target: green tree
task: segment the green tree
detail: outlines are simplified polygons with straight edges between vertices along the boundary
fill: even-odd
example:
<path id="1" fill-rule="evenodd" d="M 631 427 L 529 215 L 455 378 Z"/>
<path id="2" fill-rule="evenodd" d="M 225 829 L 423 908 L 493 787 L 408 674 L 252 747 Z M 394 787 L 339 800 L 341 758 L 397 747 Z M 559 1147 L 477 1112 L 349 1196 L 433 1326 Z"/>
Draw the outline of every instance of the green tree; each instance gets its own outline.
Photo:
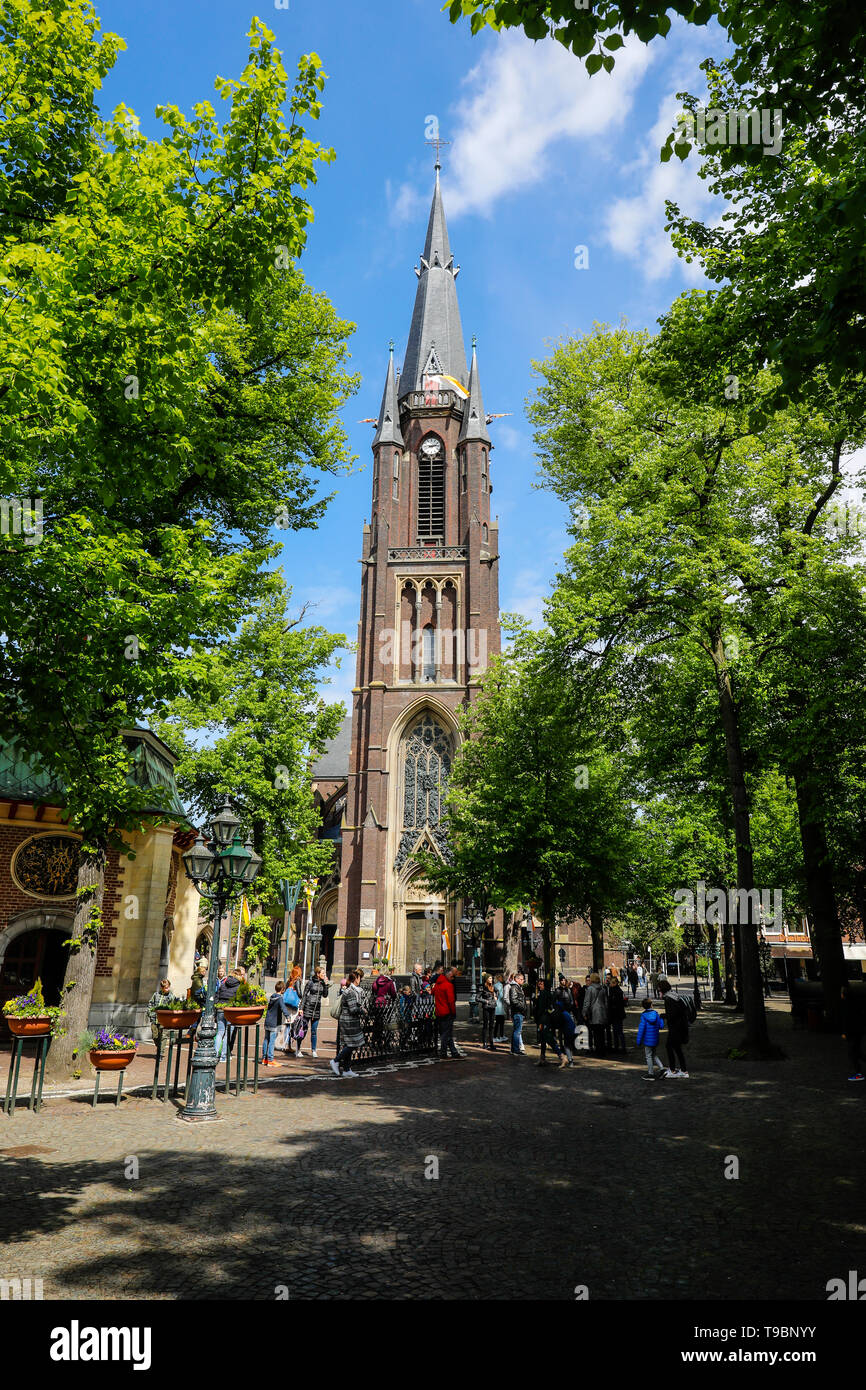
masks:
<path id="1" fill-rule="evenodd" d="M 142 806 L 122 731 L 199 688 L 201 654 L 230 636 L 270 585 L 267 566 L 278 551 L 272 529 L 314 525 L 329 499 L 319 496 L 311 470 L 334 473 L 348 465 L 345 437 L 335 415 L 355 384 L 344 368 L 349 325 L 338 320 L 327 299 L 308 290 L 296 265 L 313 212 L 305 195 L 320 162 L 333 156 L 308 138 L 303 124 L 318 117 L 324 79 L 317 56 L 302 57 L 292 91 L 272 34 L 257 20 L 251 27 L 249 60 L 240 79 L 216 81 L 228 117 L 221 125 L 206 101 L 188 117 L 172 106 L 159 108 L 165 138 L 146 141 L 125 106 L 103 121 L 93 97 L 121 45 L 113 35 L 100 36 L 96 16 L 85 0 L 39 7 L 3 0 L 0 87 L 0 452 L 3 488 L 34 517 L 43 509 L 36 536 L 4 528 L 0 574 L 0 736 L 15 740 L 65 785 L 68 816 L 84 837 L 73 950 L 65 983 L 70 1035 L 52 1048 L 52 1068 L 62 1072 L 89 1010 L 106 853 L 140 818 Z"/>
<path id="2" fill-rule="evenodd" d="M 462 718 L 465 737 L 456 757 L 446 804 L 446 821 L 452 858 L 448 864 L 426 855 L 423 866 L 431 885 L 456 897 L 476 883 L 484 884 L 491 903 L 512 909 L 521 904 L 535 903 L 543 924 L 545 971 L 553 970 L 552 947 L 554 926 L 585 916 L 591 928 L 595 966 L 602 968 L 604 928 L 626 898 L 633 823 L 618 767 L 599 744 L 576 699 L 574 683 L 552 651 L 548 634 L 535 634 L 524 624 L 516 623 L 509 652 L 491 664 L 479 695 Z"/>
<path id="3" fill-rule="evenodd" d="M 288 612 L 290 595 L 274 575 L 274 589 L 232 639 L 200 656 L 197 696 L 181 695 L 154 729 L 180 755 L 175 777 L 195 820 L 203 820 L 228 794 L 249 826 L 255 848 L 264 861 L 249 900 L 258 907 L 280 900 L 280 880 L 297 881 L 326 876 L 333 868 L 334 848 L 331 841 L 318 839 L 319 817 L 309 795 L 311 763 L 337 731 L 345 712 L 342 704 L 327 704 L 318 692 L 325 668 L 347 639 L 318 627 L 303 626 L 303 613 L 293 619 Z M 250 956 L 259 962 L 268 944 L 258 934 Z"/>
<path id="4" fill-rule="evenodd" d="M 747 632 L 755 591 L 785 589 L 788 604 L 808 614 L 810 588 L 828 584 L 826 570 L 837 563 L 823 543 L 802 528 L 810 515 L 824 505 L 842 447 L 853 448 L 857 439 L 838 440 L 839 423 L 806 409 L 774 415 L 758 436 L 750 428 L 744 404 L 724 398 L 724 363 L 671 350 L 672 333 L 655 355 L 647 335 L 616 330 L 562 345 L 539 369 L 543 381 L 531 412 L 545 480 L 572 509 L 575 542 L 549 612 L 554 629 L 601 660 L 613 646 L 634 654 L 650 648 L 671 661 L 699 656 L 715 695 L 724 748 L 737 857 L 737 886 L 748 893 L 756 886 L 740 692 L 757 706 L 768 697 L 760 660 L 778 640 L 777 629 Z M 751 899 L 748 920 L 741 933 L 742 980 L 748 1045 L 762 1051 L 768 1044 Z M 685 324 L 681 341 L 694 345 L 703 314 L 703 297 L 686 295 L 671 311 L 671 324 Z M 829 962 L 842 952 L 828 928 L 824 952 Z M 749 387 L 759 394 L 762 379 L 754 378 Z"/>

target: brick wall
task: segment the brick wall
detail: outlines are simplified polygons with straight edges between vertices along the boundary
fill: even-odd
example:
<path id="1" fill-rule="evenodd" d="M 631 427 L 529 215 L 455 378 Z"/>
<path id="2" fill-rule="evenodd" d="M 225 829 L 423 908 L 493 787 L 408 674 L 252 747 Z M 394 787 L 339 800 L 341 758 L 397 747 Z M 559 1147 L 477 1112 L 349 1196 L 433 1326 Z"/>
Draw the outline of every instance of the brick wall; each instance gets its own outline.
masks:
<path id="1" fill-rule="evenodd" d="M 63 832 L 64 827 L 41 823 L 36 826 L 0 821 L 0 931 L 23 913 L 54 908 L 73 913 L 75 909 L 75 899 L 51 899 L 37 898 L 24 893 L 14 881 L 11 870 L 12 860 L 20 845 L 35 835 Z M 105 893 L 102 912 L 103 925 L 97 950 L 97 975 L 111 975 L 111 959 L 114 953 L 112 943 L 117 934 L 116 922 L 121 895 L 122 868 L 116 851 L 109 851 L 105 878 Z"/>

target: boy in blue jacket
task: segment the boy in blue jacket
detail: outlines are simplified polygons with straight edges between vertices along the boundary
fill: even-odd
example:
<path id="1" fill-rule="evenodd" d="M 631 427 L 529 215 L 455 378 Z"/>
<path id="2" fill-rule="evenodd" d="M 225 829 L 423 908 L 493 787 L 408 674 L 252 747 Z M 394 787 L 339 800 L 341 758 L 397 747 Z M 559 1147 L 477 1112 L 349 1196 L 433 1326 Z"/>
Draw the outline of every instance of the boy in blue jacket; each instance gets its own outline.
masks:
<path id="1" fill-rule="evenodd" d="M 663 1078 L 669 1075 L 668 1069 L 663 1065 L 657 1054 L 660 1031 L 664 1028 L 664 1019 L 653 1006 L 652 1001 L 647 997 L 642 1004 L 642 1011 L 637 1037 L 637 1046 L 643 1044 L 647 1065 L 647 1075 L 643 1078 L 651 1081 L 655 1079 L 656 1066 Z"/>

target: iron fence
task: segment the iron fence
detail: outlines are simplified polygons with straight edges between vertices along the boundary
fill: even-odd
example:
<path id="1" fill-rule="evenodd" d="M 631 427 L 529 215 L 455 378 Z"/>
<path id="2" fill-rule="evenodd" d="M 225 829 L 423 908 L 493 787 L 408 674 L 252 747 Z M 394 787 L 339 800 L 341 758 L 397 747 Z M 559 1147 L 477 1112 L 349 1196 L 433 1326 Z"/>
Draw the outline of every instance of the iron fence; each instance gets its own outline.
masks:
<path id="1" fill-rule="evenodd" d="M 364 1034 L 364 1045 L 353 1052 L 352 1067 L 361 1062 L 383 1062 L 404 1060 L 412 1056 L 437 1056 L 439 1033 L 432 996 L 415 997 L 402 1012 L 398 1000 L 394 999 L 381 1006 L 375 1004 L 365 990 L 366 1007 L 361 1020 Z M 338 1028 L 337 1049 L 340 1044 Z"/>

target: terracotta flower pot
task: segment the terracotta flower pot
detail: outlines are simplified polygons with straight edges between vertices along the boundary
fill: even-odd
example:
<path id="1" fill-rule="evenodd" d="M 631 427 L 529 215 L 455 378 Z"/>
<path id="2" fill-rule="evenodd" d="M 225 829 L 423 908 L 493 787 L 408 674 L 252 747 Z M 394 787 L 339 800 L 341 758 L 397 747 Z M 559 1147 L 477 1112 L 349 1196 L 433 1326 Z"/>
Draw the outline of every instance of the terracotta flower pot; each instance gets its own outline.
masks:
<path id="1" fill-rule="evenodd" d="M 51 1032 L 51 1019 L 45 1016 L 35 1017 L 16 1017 L 4 1016 L 6 1024 L 13 1035 L 28 1037 L 45 1036 Z"/>
<path id="2" fill-rule="evenodd" d="M 245 1006 L 231 1007 L 227 1006 L 222 1010 L 226 1021 L 234 1026 L 247 1026 L 257 1023 L 264 1014 L 264 1006 Z"/>
<path id="3" fill-rule="evenodd" d="M 201 1015 L 200 1010 L 184 1010 L 156 1009 L 156 1015 L 157 1023 L 163 1028 L 171 1030 L 184 1029 L 197 1022 Z"/>
<path id="4" fill-rule="evenodd" d="M 102 1050 L 95 1048 L 90 1050 L 89 1057 L 92 1064 L 97 1071 L 116 1071 L 125 1069 L 135 1057 L 137 1049 L 110 1049 Z"/>

